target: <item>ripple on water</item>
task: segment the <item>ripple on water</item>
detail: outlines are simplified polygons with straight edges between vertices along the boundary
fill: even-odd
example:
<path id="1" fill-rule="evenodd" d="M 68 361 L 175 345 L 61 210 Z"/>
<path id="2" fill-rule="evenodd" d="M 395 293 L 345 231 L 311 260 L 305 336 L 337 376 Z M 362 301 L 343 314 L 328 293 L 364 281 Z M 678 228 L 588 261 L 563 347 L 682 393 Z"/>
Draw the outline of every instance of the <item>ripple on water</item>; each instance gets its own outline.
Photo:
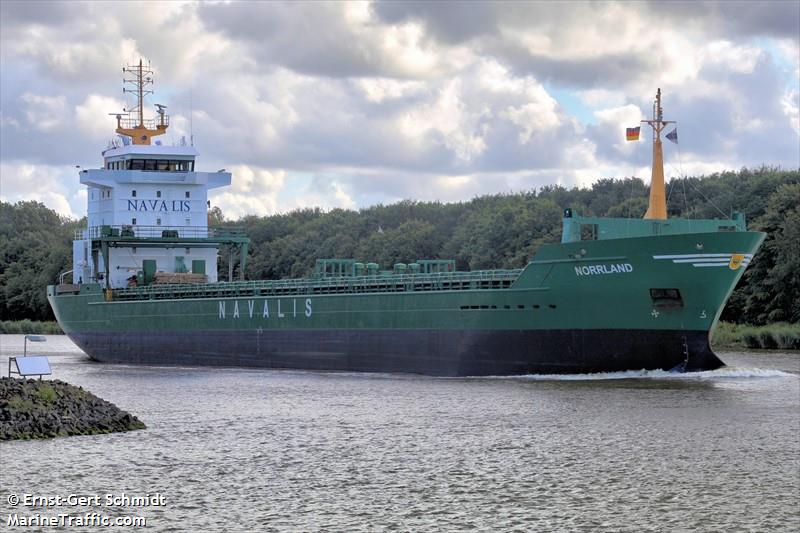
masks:
<path id="1" fill-rule="evenodd" d="M 56 376 L 84 387 L 136 414 L 148 424 L 148 430 L 123 434 L 0 444 L 3 457 L 26 457 L 13 469 L 3 469 L 2 490 L 47 494 L 164 493 L 168 506 L 144 511 L 155 530 L 193 531 L 304 530 L 582 530 L 791 530 L 800 521 L 800 422 L 797 417 L 800 388 L 795 359 L 736 353 L 731 367 L 691 374 L 646 371 L 572 376 L 448 379 L 401 376 L 248 370 L 135 367 L 89 364 L 78 354 L 51 358 Z"/>
<path id="2" fill-rule="evenodd" d="M 771 378 L 798 378 L 798 376 L 790 372 L 772 369 L 750 368 L 742 368 L 726 366 L 715 370 L 694 372 L 674 372 L 663 370 L 636 370 L 579 374 L 534 374 L 518 376 L 493 376 L 485 379 L 501 379 L 539 381 L 582 381 L 605 380 L 634 379 L 675 379 L 682 380 L 701 379 Z"/>

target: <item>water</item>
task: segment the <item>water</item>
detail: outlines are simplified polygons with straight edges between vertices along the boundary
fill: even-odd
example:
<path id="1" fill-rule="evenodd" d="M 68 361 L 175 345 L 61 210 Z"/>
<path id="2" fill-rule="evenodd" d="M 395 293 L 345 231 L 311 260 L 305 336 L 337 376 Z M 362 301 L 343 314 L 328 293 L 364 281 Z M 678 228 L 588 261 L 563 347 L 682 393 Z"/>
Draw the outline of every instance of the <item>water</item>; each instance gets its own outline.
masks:
<path id="1" fill-rule="evenodd" d="M 105 506 L 44 508 L 15 507 L 19 515 L 95 512 L 110 516 L 144 516 L 151 531 L 373 531 L 377 530 L 678 531 L 786 531 L 800 528 L 800 353 L 722 353 L 729 368 L 684 376 L 662 372 L 633 372 L 597 375 L 462 379 L 259 370 L 116 366 L 89 362 L 66 338 L 56 336 L 27 348 L 34 353 L 49 353 L 55 377 L 83 387 L 142 418 L 148 430 L 120 434 L 0 443 L 0 523 L 11 513 L 6 495 L 164 495 L 166 506 L 134 507 Z M 7 355 L 21 353 L 21 336 L 1 336 L 0 368 L 7 369 Z"/>

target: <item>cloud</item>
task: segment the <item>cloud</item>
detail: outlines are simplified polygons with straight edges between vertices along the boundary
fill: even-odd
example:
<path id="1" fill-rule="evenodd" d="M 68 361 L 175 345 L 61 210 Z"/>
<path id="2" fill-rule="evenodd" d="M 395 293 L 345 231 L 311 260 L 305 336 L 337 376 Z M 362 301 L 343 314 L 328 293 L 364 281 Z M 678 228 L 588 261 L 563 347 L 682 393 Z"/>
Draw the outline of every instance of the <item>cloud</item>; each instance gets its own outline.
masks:
<path id="1" fill-rule="evenodd" d="M 246 215 L 274 213 L 279 212 L 278 195 L 284 184 L 285 172 L 280 170 L 272 171 L 266 169 L 244 165 L 235 165 L 229 169 L 232 173 L 234 178 L 230 187 L 219 189 L 212 189 L 209 194 L 210 201 L 221 208 L 227 218 L 238 218 Z"/>
<path id="2" fill-rule="evenodd" d="M 479 194 L 527 189 L 548 184 L 588 184 L 601 177 L 649 176 L 649 145 L 624 142 L 623 130 L 650 114 L 655 89 L 662 87 L 666 118 L 679 121 L 682 169 L 729 168 L 770 164 L 800 168 L 800 81 L 800 6 L 795 2 L 446 2 L 339 2 L 306 4 L 282 2 L 150 2 L 146 11 L 134 2 L 5 2 L 0 2 L 0 156 L 3 198 L 40 198 L 66 213 L 81 214 L 84 209 L 74 165 L 101 166 L 100 152 L 114 135 L 113 113 L 125 105 L 120 68 L 144 55 L 155 69 L 156 93 L 145 101 L 148 115 L 154 102 L 168 104 L 172 122 L 163 144 L 192 138 L 200 153 L 198 170 L 233 169 L 233 186 L 212 192 L 212 199 L 230 217 L 278 212 L 304 206 L 351 207 L 410 198 L 458 201 Z"/>
<path id="3" fill-rule="evenodd" d="M 85 206 L 86 196 L 85 191 L 79 191 L 66 185 L 70 178 L 77 180 L 77 172 L 74 168 L 70 170 L 60 167 L 54 167 L 46 165 L 36 165 L 18 161 L 2 161 L 0 165 L 0 200 L 12 203 L 19 201 L 35 200 L 41 202 L 60 213 L 75 218 L 79 218 L 85 214 Z"/>
<path id="4" fill-rule="evenodd" d="M 65 124 L 69 118 L 65 96 L 50 96 L 33 94 L 26 92 L 20 96 L 19 100 L 21 101 L 27 123 L 30 128 L 44 132 L 51 131 L 61 125 Z"/>
<path id="5" fill-rule="evenodd" d="M 90 94 L 84 102 L 75 107 L 75 121 L 78 128 L 90 139 L 97 141 L 101 141 L 109 137 L 109 117 L 110 113 L 121 112 L 124 107 L 124 103 L 120 100 L 95 94 Z"/>
<path id="6" fill-rule="evenodd" d="M 369 4 L 361 2 L 297 3 L 271 2 L 234 2 L 230 3 L 203 3 L 198 9 L 198 14 L 207 27 L 229 39 L 241 42 L 256 64 L 266 66 L 279 65 L 304 74 L 333 77 L 348 76 L 360 76 L 425 77 L 442 68 L 446 61 L 423 42 L 421 29 L 418 24 L 408 23 L 386 27 L 373 23 Z"/>

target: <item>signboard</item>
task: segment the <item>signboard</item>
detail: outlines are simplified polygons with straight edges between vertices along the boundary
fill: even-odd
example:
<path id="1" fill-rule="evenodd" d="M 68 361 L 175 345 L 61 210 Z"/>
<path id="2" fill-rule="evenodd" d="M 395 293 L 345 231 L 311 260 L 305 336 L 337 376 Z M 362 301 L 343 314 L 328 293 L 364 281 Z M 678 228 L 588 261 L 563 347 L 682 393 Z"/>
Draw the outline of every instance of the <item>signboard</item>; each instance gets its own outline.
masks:
<path id="1" fill-rule="evenodd" d="M 22 376 L 37 375 L 51 375 L 51 370 L 47 356 L 29 356 L 23 357 L 10 358 L 16 365 L 18 374 Z"/>

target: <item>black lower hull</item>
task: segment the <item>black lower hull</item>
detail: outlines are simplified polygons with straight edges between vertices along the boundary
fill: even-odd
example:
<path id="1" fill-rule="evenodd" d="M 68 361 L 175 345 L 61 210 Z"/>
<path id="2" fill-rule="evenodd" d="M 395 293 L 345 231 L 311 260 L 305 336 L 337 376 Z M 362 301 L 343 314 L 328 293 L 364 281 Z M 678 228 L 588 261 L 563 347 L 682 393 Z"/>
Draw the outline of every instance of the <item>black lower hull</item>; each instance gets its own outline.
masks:
<path id="1" fill-rule="evenodd" d="M 711 350 L 706 331 L 618 330 L 314 330 L 263 331 L 140 332 L 71 333 L 70 337 L 92 358 L 100 362 L 158 365 L 219 366 L 371 372 L 410 373 L 440 376 L 471 376 L 606 372 L 642 369 L 712 370 L 725 365 Z"/>

